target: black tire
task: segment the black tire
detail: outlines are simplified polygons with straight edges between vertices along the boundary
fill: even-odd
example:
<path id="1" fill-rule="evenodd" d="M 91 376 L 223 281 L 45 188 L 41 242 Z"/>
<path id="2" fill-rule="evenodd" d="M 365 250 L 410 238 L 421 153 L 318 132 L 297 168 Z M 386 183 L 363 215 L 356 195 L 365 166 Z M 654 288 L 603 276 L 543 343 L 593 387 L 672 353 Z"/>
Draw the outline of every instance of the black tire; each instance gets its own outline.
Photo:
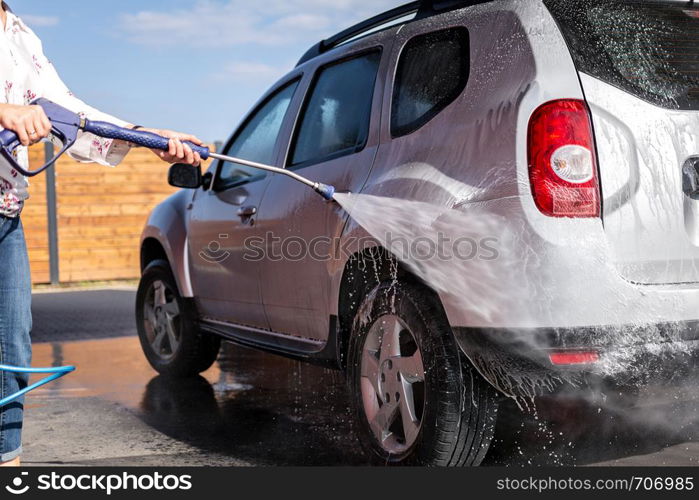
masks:
<path id="1" fill-rule="evenodd" d="M 440 303 L 431 291 L 415 284 L 401 283 L 383 283 L 367 295 L 355 318 L 348 352 L 348 380 L 353 410 L 357 423 L 359 438 L 364 448 L 381 464 L 440 466 L 475 466 L 481 463 L 487 452 L 493 437 L 499 397 L 495 389 L 486 382 L 459 350 Z M 406 327 L 419 350 L 424 368 L 424 382 L 420 390 L 423 402 L 419 432 L 412 445 L 401 453 L 393 454 L 381 445 L 370 425 L 368 415 L 365 411 L 362 393 L 362 353 L 372 328 L 380 319 L 383 325 L 388 316 L 400 318 L 399 328 Z M 374 386 L 382 389 L 383 378 Z M 368 398 L 372 405 L 381 404 L 372 401 L 373 395 Z M 403 341 L 401 336 L 400 346 L 403 350 Z M 404 438 L 403 445 L 409 446 Z"/>
<path id="2" fill-rule="evenodd" d="M 151 365 L 160 374 L 173 377 L 187 377 L 197 375 L 211 367 L 217 358 L 221 341 L 219 337 L 202 331 L 199 327 L 196 309 L 192 301 L 180 296 L 177 285 L 168 262 L 163 260 L 155 260 L 148 265 L 142 274 L 137 294 L 136 307 L 137 330 L 144 354 Z M 173 349 L 161 341 L 161 352 L 156 352 L 153 343 L 155 333 L 150 322 L 146 322 L 147 308 L 156 286 L 164 285 L 164 292 L 169 300 L 177 305 L 179 312 L 172 325 L 178 342 Z"/>

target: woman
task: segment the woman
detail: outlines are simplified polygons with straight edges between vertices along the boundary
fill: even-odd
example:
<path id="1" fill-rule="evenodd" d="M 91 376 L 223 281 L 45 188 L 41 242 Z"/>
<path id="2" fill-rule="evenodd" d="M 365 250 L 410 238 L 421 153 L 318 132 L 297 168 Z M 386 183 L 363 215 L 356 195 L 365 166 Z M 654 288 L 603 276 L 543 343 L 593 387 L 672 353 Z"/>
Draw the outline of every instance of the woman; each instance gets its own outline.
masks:
<path id="1" fill-rule="evenodd" d="M 44 55 L 40 39 L 2 2 L 0 13 L 0 85 L 4 85 L 4 92 L 0 89 L 0 127 L 16 132 L 23 146 L 15 154 L 20 165 L 28 166 L 27 147 L 47 137 L 52 127 L 41 107 L 28 105 L 38 97 L 44 97 L 76 113 L 82 113 L 90 119 L 106 121 L 122 126 L 136 128 L 126 122 L 102 113 L 88 106 L 74 96 L 61 80 L 54 68 Z M 31 364 L 30 332 L 31 328 L 31 285 L 28 258 L 20 216 L 27 194 L 27 181 L 4 160 L 0 158 L 0 364 L 27 367 Z M 113 166 L 118 164 L 131 149 L 128 143 L 103 139 L 83 132 L 69 153 L 75 160 Z M 0 466 L 20 465 L 23 406 L 21 401 L 0 409 Z M 170 147 L 168 152 L 154 151 L 160 158 L 169 163 L 184 162 L 195 165 L 200 161 L 199 156 L 181 142 L 186 140 L 201 144 L 196 137 L 164 130 L 147 129 L 170 139 Z M 6 397 L 27 385 L 26 377 L 9 373 L 0 373 L 0 397 Z"/>

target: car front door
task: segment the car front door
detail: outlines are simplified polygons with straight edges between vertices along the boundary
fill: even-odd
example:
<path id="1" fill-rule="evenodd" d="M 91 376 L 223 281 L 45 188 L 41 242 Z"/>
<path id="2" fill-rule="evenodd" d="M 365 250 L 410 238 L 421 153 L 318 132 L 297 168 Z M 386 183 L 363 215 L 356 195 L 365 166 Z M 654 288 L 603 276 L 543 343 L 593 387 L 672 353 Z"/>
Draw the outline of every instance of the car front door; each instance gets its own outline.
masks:
<path id="1" fill-rule="evenodd" d="M 285 176 L 274 175 L 265 195 L 266 201 L 259 214 L 260 225 L 264 225 L 267 255 L 261 269 L 261 285 L 265 309 L 272 331 L 322 342 L 327 340 L 329 330 L 330 276 L 333 272 L 333 252 L 348 216 L 336 203 L 328 203 L 307 187 Z M 310 179 L 332 185 L 341 191 L 359 192 L 370 172 L 378 146 L 378 134 L 383 83 L 382 72 L 382 51 L 380 47 L 369 47 L 320 66 L 310 86 L 290 144 L 285 167 Z"/>
<path id="2" fill-rule="evenodd" d="M 212 169 L 215 175 L 210 189 L 202 189 L 197 192 L 193 204 L 188 235 L 189 267 L 193 291 L 201 315 L 208 321 L 231 323 L 266 329 L 268 325 L 261 300 L 259 281 L 259 261 L 249 259 L 246 242 L 260 231 L 254 222 L 270 178 L 262 171 L 231 162 L 220 162 Z M 280 156 L 280 132 L 293 102 L 300 78 L 283 85 L 264 100 L 249 116 L 223 150 L 223 154 L 275 166 Z"/>

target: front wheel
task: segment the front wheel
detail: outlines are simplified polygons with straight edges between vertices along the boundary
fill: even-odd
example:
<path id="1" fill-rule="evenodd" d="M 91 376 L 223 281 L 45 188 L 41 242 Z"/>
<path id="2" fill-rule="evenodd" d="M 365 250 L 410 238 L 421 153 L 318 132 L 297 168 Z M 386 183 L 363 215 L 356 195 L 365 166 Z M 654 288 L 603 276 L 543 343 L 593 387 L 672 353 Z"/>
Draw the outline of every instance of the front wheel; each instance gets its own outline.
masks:
<path id="1" fill-rule="evenodd" d="M 220 338 L 200 331 L 194 306 L 180 295 L 173 275 L 167 261 L 157 260 L 149 264 L 144 271 L 137 292 L 136 308 L 137 328 L 142 349 L 152 367 L 161 374 L 170 376 L 183 377 L 196 375 L 210 368 L 216 359 L 220 348 Z"/>
<path id="2" fill-rule="evenodd" d="M 359 437 L 364 447 L 382 463 L 446 466 L 477 465 L 483 460 L 493 436 L 497 406 L 497 394 L 461 354 L 442 310 L 430 291 L 416 285 L 400 283 L 383 283 L 367 295 L 356 316 L 349 347 L 348 370 L 350 394 L 359 428 Z"/>

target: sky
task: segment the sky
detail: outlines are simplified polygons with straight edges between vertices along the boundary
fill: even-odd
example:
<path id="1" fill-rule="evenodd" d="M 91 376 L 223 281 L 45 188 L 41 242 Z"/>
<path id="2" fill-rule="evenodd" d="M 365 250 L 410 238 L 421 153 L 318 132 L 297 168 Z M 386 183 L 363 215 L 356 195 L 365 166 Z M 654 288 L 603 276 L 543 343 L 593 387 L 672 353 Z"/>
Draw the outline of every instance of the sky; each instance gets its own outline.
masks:
<path id="1" fill-rule="evenodd" d="M 244 115 L 270 86 L 294 66 L 305 51 L 320 40 L 370 16 L 406 2 L 399 0 L 149 0 L 96 1 L 92 0 L 8 0 L 8 4 L 42 39 L 45 52 L 74 93 L 92 106 L 130 122 L 148 127 L 165 128 L 192 133 L 209 142 L 224 140 L 231 134 Z"/>

